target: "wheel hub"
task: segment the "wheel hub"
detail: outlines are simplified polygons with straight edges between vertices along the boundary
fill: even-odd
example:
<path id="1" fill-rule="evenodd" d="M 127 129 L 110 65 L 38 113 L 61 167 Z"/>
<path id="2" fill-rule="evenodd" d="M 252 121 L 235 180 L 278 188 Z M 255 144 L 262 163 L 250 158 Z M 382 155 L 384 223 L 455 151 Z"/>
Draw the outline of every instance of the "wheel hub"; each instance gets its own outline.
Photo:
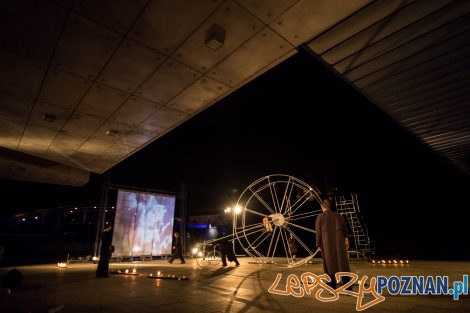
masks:
<path id="1" fill-rule="evenodd" d="M 276 213 L 272 215 L 271 214 L 272 221 L 274 225 L 279 227 L 284 225 L 285 221 L 285 220 L 284 216 L 280 213 Z"/>

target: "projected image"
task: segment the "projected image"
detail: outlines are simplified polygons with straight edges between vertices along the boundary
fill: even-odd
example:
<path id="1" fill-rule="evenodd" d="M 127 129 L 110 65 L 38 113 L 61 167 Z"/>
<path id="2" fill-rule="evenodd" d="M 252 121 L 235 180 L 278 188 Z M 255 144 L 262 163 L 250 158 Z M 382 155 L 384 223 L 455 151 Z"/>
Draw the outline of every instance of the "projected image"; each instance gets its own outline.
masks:
<path id="1" fill-rule="evenodd" d="M 173 225 L 175 209 L 175 197 L 132 191 L 119 190 L 118 193 L 114 226 L 113 241 L 115 248 L 114 256 L 131 256 L 171 254 Z"/>

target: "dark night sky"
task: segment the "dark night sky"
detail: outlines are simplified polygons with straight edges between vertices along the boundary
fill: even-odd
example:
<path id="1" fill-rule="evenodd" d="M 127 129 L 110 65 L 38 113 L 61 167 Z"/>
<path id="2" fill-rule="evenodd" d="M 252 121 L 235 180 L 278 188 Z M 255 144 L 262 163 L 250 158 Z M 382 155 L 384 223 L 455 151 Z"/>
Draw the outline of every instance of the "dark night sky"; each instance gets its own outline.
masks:
<path id="1" fill-rule="evenodd" d="M 111 169 L 110 178 L 112 183 L 156 189 L 178 190 L 181 182 L 188 184 L 188 215 L 200 212 L 221 212 L 233 197 L 232 189 L 242 190 L 259 177 L 277 173 L 288 174 L 323 188 L 326 183 L 338 188 L 341 194 L 357 193 L 362 212 L 379 253 L 400 257 L 451 259 L 470 258 L 469 252 L 464 241 L 466 222 L 462 215 L 470 206 L 467 196 L 470 185 L 469 179 L 432 152 L 353 88 L 303 50 L 288 60 L 246 85 Z M 7 198 L 2 214 L 65 205 L 99 203 L 101 175 L 92 175 L 90 183 L 81 188 L 77 188 L 8 181 L 1 181 L 5 195 L 25 195 Z"/>

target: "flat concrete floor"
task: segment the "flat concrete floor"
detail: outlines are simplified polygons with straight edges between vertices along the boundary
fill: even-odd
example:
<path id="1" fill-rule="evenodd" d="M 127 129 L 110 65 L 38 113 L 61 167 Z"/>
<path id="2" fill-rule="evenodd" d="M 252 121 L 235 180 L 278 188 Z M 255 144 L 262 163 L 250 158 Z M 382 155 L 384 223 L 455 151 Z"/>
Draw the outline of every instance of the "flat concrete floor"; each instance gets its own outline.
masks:
<path id="1" fill-rule="evenodd" d="M 201 269 L 192 259 L 182 266 L 177 259 L 171 266 L 165 260 L 125 263 L 111 263 L 110 270 L 136 269 L 138 276 L 122 275 L 112 275 L 108 278 L 95 278 L 96 264 L 71 264 L 65 269 L 58 269 L 56 265 L 42 265 L 17 267 L 23 274 L 23 284 L 9 295 L 3 294 L 0 298 L 0 313 L 27 312 L 37 313 L 48 312 L 75 313 L 83 312 L 102 313 L 140 312 L 138 313 L 157 312 L 356 312 L 357 297 L 342 295 L 335 302 L 320 302 L 313 293 L 320 287 L 315 287 L 312 294 L 300 298 L 273 294 L 267 291 L 276 279 L 278 273 L 282 274 L 277 290 L 286 290 L 286 277 L 290 274 L 296 274 L 299 278 L 302 273 L 309 272 L 319 275 L 323 273 L 321 262 L 317 260 L 294 269 L 283 268 L 273 264 L 252 264 L 248 258 L 240 258 L 241 267 L 230 266 L 224 268 L 219 265 Z M 360 277 L 393 276 L 449 276 L 449 286 L 455 281 L 463 281 L 463 275 L 470 275 L 470 262 L 413 261 L 408 265 L 377 265 L 364 261 L 351 261 L 351 269 Z M 461 295 L 459 300 L 453 300 L 452 295 L 390 295 L 384 292 L 385 300 L 363 311 L 365 312 L 470 312 L 470 295 Z M 190 280 L 160 280 L 146 277 L 151 273 L 155 275 L 159 271 L 164 275 L 188 276 Z M 363 304 L 373 301 L 375 297 L 369 293 L 362 300 Z M 0 268 L 1 276 L 12 268 Z M 358 291 L 358 287 L 354 286 L 354 291 Z M 329 297 L 323 291 L 324 297 Z"/>

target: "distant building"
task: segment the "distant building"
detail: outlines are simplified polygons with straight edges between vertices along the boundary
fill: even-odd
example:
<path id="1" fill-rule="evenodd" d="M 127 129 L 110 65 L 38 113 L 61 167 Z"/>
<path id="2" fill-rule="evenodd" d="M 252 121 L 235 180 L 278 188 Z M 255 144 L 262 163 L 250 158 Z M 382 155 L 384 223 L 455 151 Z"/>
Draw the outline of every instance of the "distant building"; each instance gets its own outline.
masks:
<path id="1" fill-rule="evenodd" d="M 232 223 L 226 214 L 205 214 L 207 215 L 188 216 L 186 224 L 186 245 L 187 249 L 190 249 L 196 245 L 202 243 L 206 240 L 214 239 L 221 235 L 221 236 L 226 235 L 232 233 Z"/>

